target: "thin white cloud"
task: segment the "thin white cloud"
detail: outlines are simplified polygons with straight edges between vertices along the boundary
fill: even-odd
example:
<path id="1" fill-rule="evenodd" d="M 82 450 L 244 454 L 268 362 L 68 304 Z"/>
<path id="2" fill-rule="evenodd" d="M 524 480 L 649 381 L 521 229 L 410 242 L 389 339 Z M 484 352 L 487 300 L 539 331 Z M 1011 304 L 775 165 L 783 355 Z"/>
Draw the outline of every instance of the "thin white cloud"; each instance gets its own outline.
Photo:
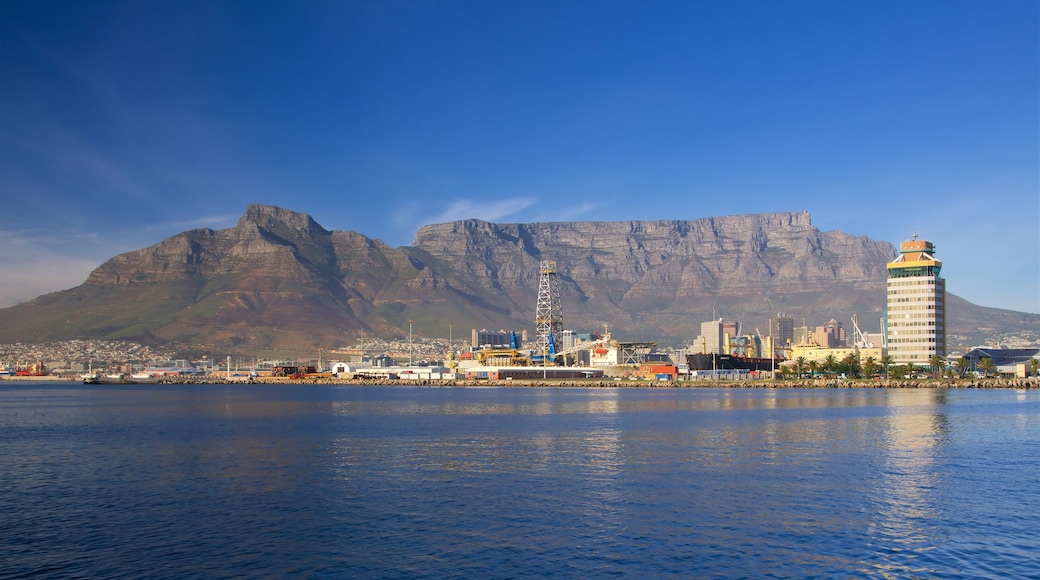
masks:
<path id="1" fill-rule="evenodd" d="M 495 221 L 523 210 L 535 204 L 537 200 L 532 197 L 520 197 L 495 200 L 483 200 L 461 199 L 450 202 L 444 211 L 425 220 L 423 224 L 449 222 L 467 219 L 478 219 L 488 221 Z"/>
<path id="2" fill-rule="evenodd" d="M 538 202 L 536 197 L 511 197 L 490 200 L 461 198 L 438 205 L 443 209 L 438 213 L 425 213 L 430 205 L 414 201 L 403 205 L 389 216 L 389 221 L 396 230 L 395 235 L 382 239 L 393 244 L 409 242 L 402 237 L 413 234 L 422 226 L 471 219 L 476 219 L 493 222 L 525 210 Z"/>

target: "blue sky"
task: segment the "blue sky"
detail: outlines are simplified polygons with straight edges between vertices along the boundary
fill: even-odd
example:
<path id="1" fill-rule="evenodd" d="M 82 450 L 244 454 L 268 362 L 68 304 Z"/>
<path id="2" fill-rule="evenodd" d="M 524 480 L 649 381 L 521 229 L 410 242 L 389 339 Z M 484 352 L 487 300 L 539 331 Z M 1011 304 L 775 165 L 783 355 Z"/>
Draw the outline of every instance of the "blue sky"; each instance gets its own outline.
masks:
<path id="1" fill-rule="evenodd" d="M 0 2 L 0 307 L 77 285 L 104 260 L 195 227 L 229 228 L 252 201 L 308 213 L 327 229 L 353 230 L 395 246 L 408 245 L 420 225 L 469 218 L 503 222 L 682 219 L 779 211 L 810 211 L 815 226 L 898 243 L 916 231 L 936 244 L 949 291 L 982 305 L 1040 313 L 1040 8 L 1035 0 L 969 1 L 541 1 L 67 2 Z"/>

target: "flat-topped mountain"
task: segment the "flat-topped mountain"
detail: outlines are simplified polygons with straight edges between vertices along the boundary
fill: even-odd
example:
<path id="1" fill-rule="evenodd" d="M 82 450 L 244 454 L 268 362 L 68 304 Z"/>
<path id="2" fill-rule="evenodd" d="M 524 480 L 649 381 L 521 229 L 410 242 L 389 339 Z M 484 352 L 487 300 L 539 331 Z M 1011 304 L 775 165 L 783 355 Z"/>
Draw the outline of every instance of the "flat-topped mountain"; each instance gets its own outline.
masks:
<path id="1" fill-rule="evenodd" d="M 410 320 L 416 336 L 447 337 L 451 324 L 460 336 L 470 328 L 533 329 L 540 260 L 556 261 L 565 328 L 587 333 L 608 329 L 627 340 L 691 341 L 712 313 L 744 323 L 746 330 L 762 326 L 779 311 L 813 325 L 859 313 L 861 325 L 876 330 L 885 305 L 886 264 L 897 254 L 892 244 L 813 227 L 808 213 L 771 213 L 690 220 L 500 224 L 470 220 L 421 227 L 412 246 L 394 248 L 355 232 L 326 230 L 307 215 L 272 206 L 250 205 L 235 227 L 221 230 L 201 229 L 181 233 L 150 247 L 120 255 L 99 266 L 81 286 L 0 310 L 0 342 L 38 342 L 76 338 L 120 338 L 176 344 L 195 351 L 248 352 L 340 347 L 354 344 L 361 335 L 391 337 L 407 335 Z M 951 296 L 949 322 L 953 333 L 968 334 L 984 317 L 993 329 L 1037 328 L 1040 316 L 979 307 Z"/>

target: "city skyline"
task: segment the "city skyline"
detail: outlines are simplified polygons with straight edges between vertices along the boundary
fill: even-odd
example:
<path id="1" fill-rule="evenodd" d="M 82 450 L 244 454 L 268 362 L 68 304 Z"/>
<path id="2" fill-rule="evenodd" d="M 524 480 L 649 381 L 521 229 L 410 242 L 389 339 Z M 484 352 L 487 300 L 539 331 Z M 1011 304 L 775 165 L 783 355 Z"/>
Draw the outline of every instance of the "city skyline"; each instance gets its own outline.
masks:
<path id="1" fill-rule="evenodd" d="M 81 284 L 92 269 L 118 254 L 146 247 L 187 229 L 232 227 L 248 203 L 271 204 L 310 214 L 327 229 L 356 231 L 394 246 L 408 245 L 421 225 L 470 218 L 499 222 L 664 220 L 808 210 L 815 226 L 899 244 L 916 232 L 935 244 L 949 292 L 979 305 L 1040 313 L 1040 113 L 1040 9 L 1035 2 L 976 3 L 665 2 L 648 5 L 620 2 L 360 2 L 277 4 L 41 1 L 0 5 L 0 196 L 0 308 Z"/>

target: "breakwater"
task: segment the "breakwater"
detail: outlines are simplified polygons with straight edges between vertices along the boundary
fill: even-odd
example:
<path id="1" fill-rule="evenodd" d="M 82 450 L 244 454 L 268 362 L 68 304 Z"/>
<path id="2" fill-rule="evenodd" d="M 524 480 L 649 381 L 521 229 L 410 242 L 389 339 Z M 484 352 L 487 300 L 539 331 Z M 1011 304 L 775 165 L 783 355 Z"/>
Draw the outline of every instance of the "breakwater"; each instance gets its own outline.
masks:
<path id="1" fill-rule="evenodd" d="M 1021 378 L 877 380 L 850 380 L 846 379 L 724 380 L 662 381 L 595 379 L 489 380 L 447 379 L 416 380 L 324 377 L 309 379 L 305 378 L 295 379 L 280 377 L 225 378 L 219 377 L 193 377 L 159 380 L 160 384 L 243 384 L 324 385 L 369 385 L 447 387 L 517 387 L 602 388 L 796 388 L 868 388 L 891 389 L 940 388 L 981 389 L 1040 389 L 1040 377 Z"/>

